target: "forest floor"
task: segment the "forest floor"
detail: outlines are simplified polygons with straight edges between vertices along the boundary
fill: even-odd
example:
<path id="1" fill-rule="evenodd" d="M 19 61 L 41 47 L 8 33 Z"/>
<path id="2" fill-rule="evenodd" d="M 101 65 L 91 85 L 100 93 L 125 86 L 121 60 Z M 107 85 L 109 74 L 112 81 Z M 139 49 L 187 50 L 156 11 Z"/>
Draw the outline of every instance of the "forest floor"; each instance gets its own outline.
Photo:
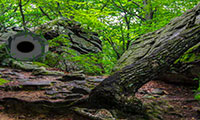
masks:
<path id="1" fill-rule="evenodd" d="M 100 83 L 106 76 L 86 76 L 84 80 L 72 80 L 68 81 L 62 78 L 64 76 L 52 76 L 34 75 L 30 72 L 25 72 L 21 70 L 14 69 L 8 68 L 0 68 L 0 78 L 2 78 L 10 81 L 5 84 L 0 86 L 0 120 L 79 120 L 83 119 L 79 117 L 77 118 L 75 114 L 64 114 L 67 112 L 62 110 L 69 108 L 71 104 L 76 104 L 83 103 L 92 89 Z M 136 95 L 139 98 L 146 104 L 151 104 L 155 110 L 151 110 L 150 112 L 155 112 L 159 113 L 155 115 L 158 119 L 169 120 L 200 120 L 200 102 L 194 99 L 194 93 L 195 87 L 171 84 L 156 80 L 152 80 L 139 89 Z M 50 114 L 46 114 L 46 109 L 50 108 L 56 109 Z M 38 112 L 41 114 L 34 114 Z"/>

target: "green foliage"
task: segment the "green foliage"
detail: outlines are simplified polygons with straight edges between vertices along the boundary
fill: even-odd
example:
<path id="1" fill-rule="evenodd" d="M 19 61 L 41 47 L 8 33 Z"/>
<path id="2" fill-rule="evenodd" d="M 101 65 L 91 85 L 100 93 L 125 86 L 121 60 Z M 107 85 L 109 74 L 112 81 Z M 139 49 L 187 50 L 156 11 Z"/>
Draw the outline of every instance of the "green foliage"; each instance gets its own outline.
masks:
<path id="1" fill-rule="evenodd" d="M 196 94 L 195 97 L 196 100 L 200 100 L 200 94 Z"/>
<path id="2" fill-rule="evenodd" d="M 59 55 L 53 52 L 48 52 L 45 58 L 44 64 L 45 64 L 51 67 L 56 67 L 61 58 L 60 56 L 59 58 Z"/>
<path id="3" fill-rule="evenodd" d="M 102 53 L 96 54 L 92 54 L 93 53 L 89 54 L 86 54 L 77 56 L 72 58 L 72 61 L 77 63 L 80 67 L 80 69 L 84 70 L 85 73 L 91 74 L 95 75 L 93 74 L 101 74 L 105 71 L 103 71 L 102 60 Z"/>
<path id="4" fill-rule="evenodd" d="M 110 46 L 111 45 L 103 41 L 103 52 L 98 53 L 96 54 L 92 53 L 88 54 L 82 54 L 82 55 L 76 51 L 72 49 L 71 48 L 71 43 L 67 35 L 61 35 L 51 40 L 49 40 L 49 44 L 51 51 L 55 51 L 54 52 L 50 52 L 46 55 L 46 59 L 44 63 L 52 67 L 55 67 L 60 68 L 64 66 L 61 66 L 66 64 L 64 63 L 66 62 L 71 63 L 71 66 L 78 66 L 78 68 L 84 70 L 85 73 L 90 74 L 109 74 L 115 64 L 116 60 L 117 60 L 115 54 L 116 53 L 113 53 L 112 49 L 107 50 Z M 63 46 L 65 47 L 60 47 Z M 62 65 L 61 64 L 59 63 L 62 63 Z M 108 55 L 109 53 L 109 57 Z"/>
<path id="5" fill-rule="evenodd" d="M 194 80 L 198 80 L 199 84 L 197 91 L 196 89 L 195 92 L 196 92 L 195 97 L 196 100 L 200 100 L 200 78 L 194 78 Z"/>
<path id="6" fill-rule="evenodd" d="M 0 78 L 0 85 L 4 85 L 4 84 L 9 82 L 10 81 Z"/>
<path id="7" fill-rule="evenodd" d="M 61 46 L 71 47 L 71 43 L 69 39 L 66 39 L 69 37 L 66 35 L 60 34 L 62 35 L 60 35 L 57 37 L 51 40 L 49 40 L 49 47 L 53 48 L 57 48 Z"/>
<path id="8" fill-rule="evenodd" d="M 0 62 L 4 60 L 4 59 L 9 57 L 9 56 L 6 51 L 5 46 L 7 45 L 3 44 L 1 45 L 0 46 Z"/>

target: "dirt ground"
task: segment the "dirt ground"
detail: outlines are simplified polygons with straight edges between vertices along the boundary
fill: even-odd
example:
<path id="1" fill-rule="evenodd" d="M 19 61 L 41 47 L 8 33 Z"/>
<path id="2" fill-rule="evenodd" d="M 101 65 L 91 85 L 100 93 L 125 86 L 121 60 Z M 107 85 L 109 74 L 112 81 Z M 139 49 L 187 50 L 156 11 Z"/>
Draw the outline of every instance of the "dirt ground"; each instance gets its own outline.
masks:
<path id="1" fill-rule="evenodd" d="M 195 92 L 193 91 L 197 88 L 190 86 L 186 86 L 174 84 L 164 83 L 166 82 L 156 80 L 152 80 L 146 84 L 141 88 L 139 90 L 135 95 L 145 103 L 157 102 L 157 103 L 165 101 L 163 102 L 167 103 L 167 106 L 171 108 L 161 114 L 163 120 L 200 120 L 200 101 L 195 100 L 194 97 Z M 75 118 L 74 115 L 63 115 L 65 114 L 59 115 L 54 114 L 48 115 L 44 114 L 36 115 L 37 116 L 30 114 L 22 114 L 11 112 L 13 113 L 7 113 L 4 107 L 0 105 L 0 120 L 81 120 L 81 118 Z M 44 91 L 40 90 L 32 91 L 24 91 L 26 90 L 18 91 L 10 91 L 0 90 L 0 98 L 7 97 L 13 97 L 31 101 L 37 99 L 37 100 L 44 99 L 50 99 L 45 97 Z M 16 72 L 22 74 L 24 78 L 28 78 L 32 77 L 34 81 L 35 80 L 39 80 L 41 79 L 49 81 L 50 80 L 56 80 L 57 77 L 53 77 L 51 76 L 39 78 L 33 78 L 36 76 L 32 76 L 30 72 L 16 71 L 15 72 L 16 75 Z M 8 77 L 15 79 L 15 77 L 12 72 L 10 73 L 13 70 L 8 69 L 7 73 L 12 74 L 9 76 L 8 74 Z M 160 89 L 162 93 L 154 93 L 152 92 L 156 90 L 154 89 Z M 94 82 L 88 82 L 85 84 L 90 85 L 94 86 L 99 84 L 93 84 Z M 18 83 L 14 81 L 10 83 L 7 83 L 13 85 L 18 84 Z M 162 105 L 160 105 L 160 108 L 165 107 Z M 104 78 L 107 76 L 102 76 L 104 77 L 100 77 L 100 78 Z M 97 77 L 94 76 L 94 78 L 99 78 L 99 76 Z"/>

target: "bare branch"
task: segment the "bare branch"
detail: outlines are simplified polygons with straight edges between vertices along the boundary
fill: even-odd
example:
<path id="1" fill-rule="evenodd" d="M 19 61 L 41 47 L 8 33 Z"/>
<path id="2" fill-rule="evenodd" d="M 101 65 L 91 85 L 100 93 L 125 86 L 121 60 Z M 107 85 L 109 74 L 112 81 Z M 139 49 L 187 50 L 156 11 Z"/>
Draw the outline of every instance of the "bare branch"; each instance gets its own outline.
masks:
<path id="1" fill-rule="evenodd" d="M 118 5 L 113 1 L 115 0 L 112 0 L 113 4 L 117 7 L 124 11 L 125 12 L 131 15 L 135 16 L 143 21 L 146 21 L 146 19 L 140 16 L 133 12 L 134 13 L 130 12 L 123 7 Z"/>
<path id="2" fill-rule="evenodd" d="M 52 20 L 48 14 L 44 12 L 44 11 L 40 5 L 39 8 L 40 10 L 43 14 L 44 15 L 50 20 Z"/>
<path id="3" fill-rule="evenodd" d="M 20 11 L 22 18 L 22 23 L 24 30 L 27 30 L 26 27 L 25 17 L 23 11 L 22 4 L 22 0 L 19 0 L 19 5 Z"/>
<path id="4" fill-rule="evenodd" d="M 60 11 L 60 3 L 59 2 L 55 2 L 57 3 L 58 12 L 61 17 L 63 17 L 62 13 Z"/>
<path id="5" fill-rule="evenodd" d="M 138 7 L 145 11 L 145 9 L 137 3 L 131 0 L 131 2 L 137 6 Z"/>
<path id="6" fill-rule="evenodd" d="M 117 60 L 118 59 L 120 58 L 120 54 L 116 48 L 115 47 L 114 43 L 111 39 L 110 37 L 108 38 L 106 38 L 104 39 L 108 41 L 115 52 L 117 56 Z"/>

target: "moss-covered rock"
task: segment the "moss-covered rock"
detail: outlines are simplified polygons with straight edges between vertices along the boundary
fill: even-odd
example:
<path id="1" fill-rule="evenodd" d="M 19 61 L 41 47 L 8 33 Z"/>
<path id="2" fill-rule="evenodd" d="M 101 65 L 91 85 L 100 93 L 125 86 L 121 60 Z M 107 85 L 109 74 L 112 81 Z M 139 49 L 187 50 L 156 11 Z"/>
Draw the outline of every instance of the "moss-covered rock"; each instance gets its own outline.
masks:
<path id="1" fill-rule="evenodd" d="M 51 71 L 47 70 L 46 69 L 45 67 L 41 67 L 37 69 L 36 69 L 31 73 L 34 75 L 48 75 L 57 76 L 64 75 L 64 72 L 55 71 Z"/>
<path id="2" fill-rule="evenodd" d="M 101 62 L 97 56 L 96 54 L 98 54 L 102 51 L 101 41 L 96 33 L 90 32 L 82 28 L 80 24 L 71 20 L 67 19 L 58 19 L 37 27 L 34 31 L 39 34 L 42 34 L 49 42 L 50 47 L 50 51 L 46 56 L 45 64 L 48 64 L 49 66 L 58 68 L 69 72 L 82 70 L 87 73 L 98 74 L 100 74 L 103 70 L 101 66 Z"/>
<path id="3" fill-rule="evenodd" d="M 80 23 L 76 22 L 72 20 L 61 18 L 62 19 L 57 19 L 49 22 L 40 26 L 33 28 L 30 29 L 31 32 L 42 35 L 43 36 L 48 40 L 50 48 L 50 52 L 46 55 L 46 59 L 44 60 L 38 60 L 45 64 L 41 65 L 39 62 L 39 66 L 43 66 L 47 67 L 46 65 L 68 71 L 68 72 L 81 70 L 86 71 L 86 73 L 98 74 L 102 73 L 103 70 L 101 66 L 101 61 L 96 59 L 99 59 L 96 54 L 100 53 L 102 50 L 101 40 L 98 37 L 97 33 L 91 32 L 81 27 Z M 8 30 L 3 33 L 0 33 L 0 45 L 6 42 L 10 36 L 16 34 L 20 30 L 16 30 L 13 28 L 10 29 L 6 29 Z M 4 53 L 7 53 L 0 47 L 0 61 L 2 61 L 5 57 Z M 38 65 L 38 63 L 33 63 L 34 65 Z"/>
<path id="4" fill-rule="evenodd" d="M 11 58 L 6 58 L 8 59 L 4 59 L 1 64 L 4 66 L 10 67 L 13 68 L 20 69 L 26 71 L 32 71 L 40 68 L 39 67 L 39 66 L 31 64 L 33 63 L 31 62 L 24 62 L 15 60 Z"/>
<path id="5" fill-rule="evenodd" d="M 33 65 L 38 65 L 36 66 L 48 68 L 49 66 L 43 63 L 39 62 L 32 62 Z"/>

